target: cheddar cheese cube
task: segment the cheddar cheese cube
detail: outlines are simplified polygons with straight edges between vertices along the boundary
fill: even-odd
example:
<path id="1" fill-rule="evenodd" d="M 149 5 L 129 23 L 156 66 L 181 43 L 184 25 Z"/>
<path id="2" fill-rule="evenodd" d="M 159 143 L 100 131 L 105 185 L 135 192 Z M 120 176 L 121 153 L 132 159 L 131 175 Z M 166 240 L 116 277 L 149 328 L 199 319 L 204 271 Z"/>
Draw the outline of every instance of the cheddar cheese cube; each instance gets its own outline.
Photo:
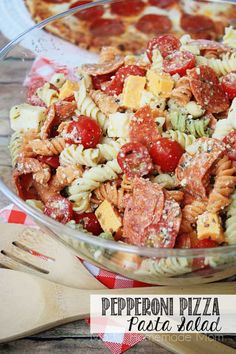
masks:
<path id="1" fill-rule="evenodd" d="M 64 100 L 64 99 L 69 97 L 73 95 L 75 90 L 76 92 L 79 88 L 79 83 L 70 80 L 66 80 L 62 87 L 60 88 L 59 97 L 60 100 Z"/>
<path id="2" fill-rule="evenodd" d="M 120 229 L 122 225 L 122 221 L 121 218 L 114 208 L 111 203 L 106 200 L 104 200 L 96 210 L 95 213 L 100 224 L 104 232 L 108 232 L 112 233 L 112 234 Z"/>
<path id="3" fill-rule="evenodd" d="M 205 212 L 205 213 L 199 216 L 197 222 L 197 236 L 199 240 L 207 239 L 209 238 L 221 244 L 224 240 L 224 235 L 219 216 L 215 213 Z"/>
<path id="4" fill-rule="evenodd" d="M 136 109 L 140 108 L 141 94 L 146 84 L 146 79 L 145 77 L 130 75 L 125 81 L 123 92 L 123 105 L 128 108 L 132 109 Z"/>
<path id="5" fill-rule="evenodd" d="M 171 92 L 174 86 L 174 81 L 169 73 L 159 72 L 151 69 L 147 71 L 148 88 L 155 96 L 159 96 L 163 98 L 167 98 L 171 96 Z"/>

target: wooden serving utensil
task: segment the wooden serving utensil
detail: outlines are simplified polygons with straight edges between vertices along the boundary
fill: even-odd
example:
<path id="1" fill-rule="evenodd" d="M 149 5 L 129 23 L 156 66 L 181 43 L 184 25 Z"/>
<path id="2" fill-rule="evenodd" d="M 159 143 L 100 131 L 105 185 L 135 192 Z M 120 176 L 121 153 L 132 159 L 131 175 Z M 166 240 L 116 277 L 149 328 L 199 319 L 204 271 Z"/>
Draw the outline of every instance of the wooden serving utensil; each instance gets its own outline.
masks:
<path id="1" fill-rule="evenodd" d="M 0 269 L 0 287 L 1 291 L 0 296 L 0 343 L 30 335 L 63 324 L 88 317 L 90 308 L 90 295 L 95 294 L 113 295 L 124 294 L 128 295 L 143 294 L 157 295 L 180 294 L 192 293 L 197 294 L 229 294 L 236 290 L 236 284 L 225 283 L 213 284 L 193 288 L 151 287 L 121 289 L 85 290 L 70 288 L 21 272 L 4 269 Z M 226 347 L 221 344 L 214 341 L 214 354 L 219 352 L 224 353 L 232 353 L 231 348 Z M 204 349 L 206 353 L 213 354 L 212 347 L 212 342 L 204 341 Z M 199 353 L 202 348 L 202 342 L 196 340 L 195 347 L 195 352 Z M 148 335 L 147 338 L 162 344 L 156 335 Z M 176 343 L 172 341 L 171 347 L 165 340 L 165 346 L 171 349 L 175 348 Z M 185 343 L 182 343 L 182 347 L 185 348 Z M 177 353 L 184 353 L 184 350 Z M 198 351 L 198 344 L 200 346 Z"/>
<path id="2" fill-rule="evenodd" d="M 62 284 L 82 289 L 90 289 L 93 294 L 95 289 L 105 289 L 105 286 L 98 281 L 93 275 L 88 272 L 81 262 L 62 244 L 40 230 L 17 224 L 1 224 L 1 228 L 2 234 L 0 238 L 0 266 L 36 275 L 42 278 Z M 223 353 L 223 347 L 228 351 L 228 347 L 224 346 L 213 340 L 209 340 L 206 336 L 199 334 L 188 334 L 189 342 L 181 342 L 175 335 L 155 334 L 147 334 L 146 338 L 178 354 L 182 353 L 191 354 L 190 346 L 195 349 L 199 347 L 199 352 L 205 352 L 210 341 L 212 348 L 216 345 L 220 346 L 220 350 L 213 349 L 215 353 L 219 351 Z M 194 293 L 210 293 L 209 286 L 213 292 L 218 293 L 231 294 L 235 292 L 235 285 L 231 283 L 222 283 L 218 284 L 202 285 L 184 289 L 178 288 L 166 287 L 150 288 L 155 289 L 155 294 L 160 294 L 161 290 L 163 295 L 167 294 Z M 80 308 L 80 312 L 76 317 L 68 318 L 64 321 L 50 321 L 50 324 L 39 325 L 35 326 L 34 321 L 31 323 L 29 319 L 27 323 L 28 327 L 17 333 L 12 333 L 9 327 L 7 335 L 3 333 L 0 337 L 1 341 L 11 340 L 42 331 L 67 322 L 88 317 L 88 312 L 83 303 L 83 309 Z M 121 290 L 112 290 L 116 293 L 124 294 L 127 289 L 119 289 Z M 128 289 L 133 294 L 142 293 L 135 289 Z M 144 288 L 145 294 L 148 294 L 148 288 Z M 9 315 L 7 323 L 13 319 Z M 39 254 L 46 256 L 39 258 Z M 15 315 L 13 310 L 14 322 L 15 320 Z M 110 291 L 111 290 L 106 290 L 106 294 Z M 24 305 L 28 301 L 23 301 Z M 88 300 L 88 294 L 85 299 Z M 10 304 L 7 308 L 13 306 Z M 39 303 L 36 308 L 40 307 Z M 78 294 L 76 298 L 78 301 Z"/>

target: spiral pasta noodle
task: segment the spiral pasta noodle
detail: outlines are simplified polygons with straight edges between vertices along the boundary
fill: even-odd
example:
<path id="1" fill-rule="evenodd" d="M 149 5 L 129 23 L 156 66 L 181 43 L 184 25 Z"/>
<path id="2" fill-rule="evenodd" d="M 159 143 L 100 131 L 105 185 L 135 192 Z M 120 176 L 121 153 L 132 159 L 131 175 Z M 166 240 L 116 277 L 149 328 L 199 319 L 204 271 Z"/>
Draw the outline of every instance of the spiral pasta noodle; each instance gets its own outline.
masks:
<path id="1" fill-rule="evenodd" d="M 90 96 L 93 100 L 102 113 L 103 113 L 108 116 L 110 114 L 117 112 L 119 108 L 119 106 L 114 97 L 110 96 L 99 90 L 91 90 L 89 93 Z"/>
<path id="2" fill-rule="evenodd" d="M 108 129 L 107 128 L 108 120 L 105 114 L 101 112 L 95 103 L 92 99 L 87 92 L 85 80 L 83 77 L 80 82 L 80 86 L 78 91 L 76 92 L 75 93 L 75 97 L 77 104 L 78 109 L 81 115 L 85 115 L 90 117 L 96 120 L 102 128 L 104 132 Z"/>
<path id="3" fill-rule="evenodd" d="M 180 131 L 176 130 L 168 130 L 168 132 L 164 133 L 163 132 L 163 137 L 166 137 L 171 139 L 172 140 L 177 141 L 185 150 L 187 146 L 192 145 L 195 141 L 196 139 L 194 135 L 184 133 Z"/>
<path id="4" fill-rule="evenodd" d="M 167 258 L 161 258 L 160 260 L 150 259 L 145 259 L 141 264 L 141 266 L 137 272 L 137 273 L 141 274 L 143 273 L 147 275 L 171 277 L 191 272 L 192 268 L 191 267 L 191 260 L 187 259 L 187 257 L 169 257 Z"/>
<path id="5" fill-rule="evenodd" d="M 214 213 L 216 213 L 223 209 L 230 204 L 231 200 L 230 196 L 233 192 L 236 182 L 236 176 L 233 175 L 236 173 L 236 168 L 232 166 L 232 162 L 226 155 L 216 164 L 216 174 L 214 187 L 209 196 L 209 199 L 207 207 L 207 211 Z"/>
<path id="6" fill-rule="evenodd" d="M 49 156 L 59 155 L 64 149 L 66 144 L 64 138 L 58 136 L 54 138 L 50 139 L 43 140 L 37 139 L 31 141 L 25 146 L 26 151 L 30 151 L 36 155 Z"/>
<path id="7" fill-rule="evenodd" d="M 90 167 L 96 166 L 99 161 L 100 156 L 99 155 L 99 150 L 97 149 L 84 149 L 83 145 L 77 145 L 73 144 L 65 147 L 63 151 L 61 152 L 60 157 L 60 165 L 65 166 L 77 165 L 78 164 Z"/>
<path id="8" fill-rule="evenodd" d="M 75 181 L 68 189 L 69 195 L 70 195 L 69 199 L 74 203 L 74 210 L 79 211 L 84 211 L 84 205 L 87 205 L 86 201 L 89 201 L 90 193 L 97 188 L 104 182 L 111 180 L 115 180 L 120 173 L 122 172 L 118 164 L 116 159 L 113 160 L 106 163 L 106 164 L 93 167 L 88 170 L 84 172 L 83 176 Z"/>
<path id="9" fill-rule="evenodd" d="M 184 193 L 182 191 L 176 190 L 165 190 L 164 192 L 165 196 L 167 199 L 171 199 L 177 202 L 178 203 L 182 202 L 182 201 L 184 197 Z"/>
<path id="10" fill-rule="evenodd" d="M 158 183 L 162 188 L 171 189 L 176 187 L 177 186 L 177 182 L 175 177 L 168 174 L 161 173 L 153 178 L 152 181 L 154 183 Z"/>
<path id="11" fill-rule="evenodd" d="M 97 147 L 99 151 L 100 160 L 107 161 L 112 160 L 116 158 L 119 152 L 122 145 L 126 144 L 127 140 L 128 139 L 121 138 L 114 140 L 108 137 L 104 137 L 101 143 L 102 144 L 98 144 Z"/>
<path id="12" fill-rule="evenodd" d="M 196 200 L 192 203 L 187 205 L 182 209 L 182 220 L 180 228 L 180 231 L 186 233 L 191 232 L 192 228 L 192 224 L 193 225 L 196 223 L 198 216 L 202 215 L 206 210 L 206 203 L 202 201 Z"/>
<path id="13" fill-rule="evenodd" d="M 115 182 L 108 182 L 102 185 L 94 191 L 93 196 L 90 200 L 96 204 L 99 204 L 106 199 L 108 201 L 113 205 L 120 211 L 124 210 L 125 206 L 125 202 L 124 198 L 127 193 L 125 190 L 118 185 L 117 181 L 113 181 Z"/>
<path id="14" fill-rule="evenodd" d="M 9 145 L 10 154 L 11 156 L 12 166 L 15 167 L 17 160 L 21 154 L 23 141 L 23 132 L 22 132 L 17 131 L 12 134 Z"/>
<path id="15" fill-rule="evenodd" d="M 231 203 L 229 207 L 227 212 L 226 229 L 225 234 L 226 238 L 226 242 L 231 245 L 236 244 L 236 192 L 235 190 L 231 197 Z"/>
<path id="16" fill-rule="evenodd" d="M 122 189 L 127 192 L 131 192 L 133 189 L 133 181 L 130 177 L 129 179 L 125 174 L 122 176 L 121 187 Z"/>
<path id="17" fill-rule="evenodd" d="M 208 59 L 204 57 L 200 56 L 197 57 L 197 63 L 201 65 L 206 65 L 211 67 L 219 77 L 227 74 L 231 72 L 232 71 L 236 70 L 236 53 L 225 53 L 227 54 L 223 55 L 222 59 L 216 59 L 212 58 Z"/>
<path id="18" fill-rule="evenodd" d="M 189 80 L 187 77 L 182 77 L 177 81 L 176 85 L 171 94 L 171 98 L 175 100 L 179 105 L 184 106 L 189 102 L 192 96 L 192 92 L 190 87 Z"/>
<path id="19" fill-rule="evenodd" d="M 176 111 L 171 111 L 170 115 L 170 119 L 173 129 L 179 131 L 183 133 L 189 133 L 195 137 L 197 138 L 198 137 L 209 136 L 209 132 L 208 125 L 210 120 L 209 118 L 199 119 L 193 119 L 180 112 Z"/>

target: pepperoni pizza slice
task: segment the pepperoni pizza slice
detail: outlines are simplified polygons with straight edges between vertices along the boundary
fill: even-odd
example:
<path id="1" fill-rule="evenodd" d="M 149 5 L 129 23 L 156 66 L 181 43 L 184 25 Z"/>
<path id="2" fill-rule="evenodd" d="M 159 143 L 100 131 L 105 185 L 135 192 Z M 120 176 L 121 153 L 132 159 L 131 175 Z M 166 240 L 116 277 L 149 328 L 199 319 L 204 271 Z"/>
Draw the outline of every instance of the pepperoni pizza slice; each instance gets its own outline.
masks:
<path id="1" fill-rule="evenodd" d="M 89 50 L 94 51 L 98 51 L 104 46 L 115 46 L 125 52 L 139 53 L 145 48 L 148 41 L 155 36 L 166 33 L 173 33 L 178 36 L 188 32 L 194 38 L 219 39 L 223 33 L 223 28 L 233 21 L 235 11 L 233 6 L 228 4 L 224 4 L 224 10 L 221 4 L 214 4 L 185 0 L 124 0 L 103 6 L 99 5 L 95 7 L 78 12 L 73 15 L 67 17 L 53 22 L 45 27 L 49 32 Z M 94 2 L 91 0 L 25 0 L 27 6 L 34 20 L 39 22 L 49 17 L 79 5 L 87 4 Z"/>

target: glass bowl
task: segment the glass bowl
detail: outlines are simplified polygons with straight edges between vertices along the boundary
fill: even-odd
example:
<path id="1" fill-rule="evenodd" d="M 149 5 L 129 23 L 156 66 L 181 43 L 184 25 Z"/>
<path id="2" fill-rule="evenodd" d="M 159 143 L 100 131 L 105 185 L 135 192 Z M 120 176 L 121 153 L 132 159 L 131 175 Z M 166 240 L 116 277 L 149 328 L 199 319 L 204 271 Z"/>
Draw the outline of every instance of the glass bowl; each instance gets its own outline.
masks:
<path id="1" fill-rule="evenodd" d="M 77 13 L 77 17 L 87 9 L 93 9 L 97 6 L 105 10 L 118 1 L 99 1 L 95 4 L 89 4 L 74 8 L 46 19 L 20 35 L 0 50 L 0 97 L 0 190 L 7 198 L 23 211 L 32 217 L 35 222 L 44 230 L 55 237 L 73 250 L 76 255 L 97 266 L 139 281 L 152 284 L 175 285 L 207 283 L 229 277 L 236 274 L 236 245 L 207 249 L 163 249 L 138 247 L 93 236 L 82 231 L 61 224 L 33 208 L 18 197 L 13 186 L 11 177 L 12 169 L 8 145 L 11 134 L 8 121 L 9 111 L 12 106 L 25 101 L 26 87 L 34 63 L 42 57 L 62 65 L 73 66 L 96 61 L 98 57 L 95 53 L 101 45 L 116 45 L 121 49 L 130 52 L 140 52 L 144 49 L 142 40 L 139 47 L 121 46 L 120 35 L 116 34 L 110 35 L 109 31 L 103 36 L 99 35 L 99 40 L 95 41 L 96 34 L 93 33 L 93 45 L 90 52 L 84 49 L 89 47 L 83 40 L 80 28 L 80 37 L 73 41 L 76 45 L 58 37 L 61 33 L 55 30 L 62 23 L 65 29 L 67 22 L 75 19 L 74 14 Z M 186 7 L 185 10 L 194 14 L 204 12 L 211 16 L 216 13 L 221 14 L 232 14 L 232 18 L 228 18 L 229 23 L 234 24 L 233 14 L 236 10 L 236 5 L 223 4 L 191 1 L 186 1 L 181 5 Z M 145 14 L 167 13 L 176 23 L 176 11 L 167 7 L 160 10 L 153 6 L 146 5 Z M 48 65 L 40 68 L 36 75 L 50 75 L 52 67 Z M 166 4 L 168 0 L 160 0 L 161 5 Z M 58 36 L 49 35 L 50 30 Z M 126 17 L 124 21 L 130 21 L 130 17 Z M 65 38 L 69 39 L 67 30 Z M 143 37 L 140 32 L 137 37 Z M 88 26 L 86 21 L 80 20 Z M 138 17 L 132 20 L 138 21 Z M 211 8 L 213 12 L 209 14 Z"/>

